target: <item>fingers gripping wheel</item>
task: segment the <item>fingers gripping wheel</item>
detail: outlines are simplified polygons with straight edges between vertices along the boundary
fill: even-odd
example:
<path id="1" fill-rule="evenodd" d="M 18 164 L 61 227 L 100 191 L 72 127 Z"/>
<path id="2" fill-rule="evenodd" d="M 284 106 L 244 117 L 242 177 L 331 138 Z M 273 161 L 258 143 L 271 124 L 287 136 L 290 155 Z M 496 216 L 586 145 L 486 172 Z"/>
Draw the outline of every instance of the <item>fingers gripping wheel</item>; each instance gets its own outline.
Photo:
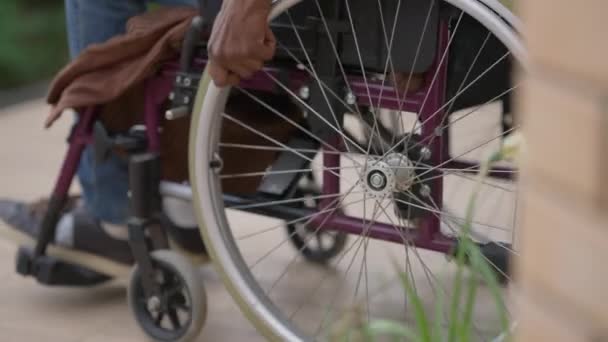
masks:
<path id="1" fill-rule="evenodd" d="M 158 294 L 150 296 L 146 296 L 142 282 L 141 272 L 138 266 L 133 269 L 128 288 L 128 301 L 130 308 L 136 319 L 139 326 L 148 336 L 156 341 L 169 342 L 179 341 L 184 342 L 191 341 L 197 337 L 206 319 L 207 307 L 207 301 L 204 287 L 198 271 L 192 264 L 183 257 L 175 252 L 164 250 L 152 252 L 151 257 L 155 273 L 154 279 L 160 290 Z"/>

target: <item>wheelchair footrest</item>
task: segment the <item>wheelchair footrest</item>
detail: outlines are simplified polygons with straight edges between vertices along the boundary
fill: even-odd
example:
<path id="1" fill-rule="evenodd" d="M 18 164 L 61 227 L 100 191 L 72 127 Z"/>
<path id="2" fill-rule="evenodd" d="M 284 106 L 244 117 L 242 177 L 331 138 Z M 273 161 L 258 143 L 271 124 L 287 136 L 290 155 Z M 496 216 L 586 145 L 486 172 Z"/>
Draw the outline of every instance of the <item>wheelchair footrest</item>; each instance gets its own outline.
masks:
<path id="1" fill-rule="evenodd" d="M 24 276 L 33 276 L 39 283 L 50 286 L 76 286 L 80 287 L 97 285 L 112 278 L 98 273 L 82 267 L 59 260 L 56 258 L 46 255 L 35 257 L 32 248 L 20 247 L 17 252 L 16 261 L 16 272 Z"/>

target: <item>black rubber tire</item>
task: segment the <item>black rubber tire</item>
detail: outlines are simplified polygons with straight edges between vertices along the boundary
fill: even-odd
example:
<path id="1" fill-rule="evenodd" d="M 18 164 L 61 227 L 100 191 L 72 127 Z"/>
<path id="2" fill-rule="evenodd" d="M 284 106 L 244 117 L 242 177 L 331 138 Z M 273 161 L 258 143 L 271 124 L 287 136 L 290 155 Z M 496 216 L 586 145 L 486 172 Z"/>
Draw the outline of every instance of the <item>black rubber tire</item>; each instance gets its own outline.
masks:
<path id="1" fill-rule="evenodd" d="M 207 299 L 200 273 L 185 257 L 175 252 L 167 250 L 161 250 L 152 252 L 151 257 L 155 269 L 159 269 L 165 274 L 177 279 L 183 290 L 178 294 L 188 298 L 183 300 L 189 316 L 184 325 L 174 330 L 169 330 L 160 326 L 165 318 L 163 317 L 158 325 L 147 306 L 142 284 L 139 266 L 135 266 L 132 271 L 128 288 L 128 304 L 139 326 L 147 336 L 156 341 L 165 342 L 186 342 L 193 341 L 199 334 L 201 329 L 205 322 L 207 313 Z M 172 314 L 177 315 L 174 309 Z"/>

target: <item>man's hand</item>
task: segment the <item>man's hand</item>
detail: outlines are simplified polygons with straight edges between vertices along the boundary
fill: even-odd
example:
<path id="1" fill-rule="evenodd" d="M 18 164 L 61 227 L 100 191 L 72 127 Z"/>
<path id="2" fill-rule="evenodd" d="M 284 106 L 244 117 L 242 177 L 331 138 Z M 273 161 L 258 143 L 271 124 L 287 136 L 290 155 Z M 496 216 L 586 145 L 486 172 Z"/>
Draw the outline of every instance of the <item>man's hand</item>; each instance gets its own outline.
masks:
<path id="1" fill-rule="evenodd" d="M 267 19 L 271 9 L 271 0 L 224 0 L 222 7 L 215 21 L 209 42 L 209 50 L 210 62 L 209 69 L 210 75 L 217 86 L 237 85 L 241 78 L 249 78 L 254 73 L 262 68 L 264 62 L 272 59 L 276 46 L 276 40 L 268 24 Z"/>

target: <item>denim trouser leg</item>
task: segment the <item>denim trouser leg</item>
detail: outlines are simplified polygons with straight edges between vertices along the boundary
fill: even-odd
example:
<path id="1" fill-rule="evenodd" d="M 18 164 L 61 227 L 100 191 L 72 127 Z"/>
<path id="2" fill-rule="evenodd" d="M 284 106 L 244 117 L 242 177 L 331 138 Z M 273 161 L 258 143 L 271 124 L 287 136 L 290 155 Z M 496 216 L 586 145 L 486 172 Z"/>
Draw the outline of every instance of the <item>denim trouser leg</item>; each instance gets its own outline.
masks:
<path id="1" fill-rule="evenodd" d="M 79 55 L 81 51 L 91 44 L 104 42 L 114 36 L 124 33 L 126 24 L 129 18 L 144 12 L 146 8 L 146 0 L 65 0 L 69 46 L 71 57 L 74 58 Z M 129 214 L 128 185 L 128 175 L 127 162 L 114 155 L 104 162 L 99 164 L 95 163 L 92 146 L 88 146 L 82 156 L 78 171 L 78 175 L 86 205 L 96 217 L 104 221 L 117 224 L 124 223 Z M 166 5 L 196 5 L 197 0 L 164 0 L 156 2 Z"/>

